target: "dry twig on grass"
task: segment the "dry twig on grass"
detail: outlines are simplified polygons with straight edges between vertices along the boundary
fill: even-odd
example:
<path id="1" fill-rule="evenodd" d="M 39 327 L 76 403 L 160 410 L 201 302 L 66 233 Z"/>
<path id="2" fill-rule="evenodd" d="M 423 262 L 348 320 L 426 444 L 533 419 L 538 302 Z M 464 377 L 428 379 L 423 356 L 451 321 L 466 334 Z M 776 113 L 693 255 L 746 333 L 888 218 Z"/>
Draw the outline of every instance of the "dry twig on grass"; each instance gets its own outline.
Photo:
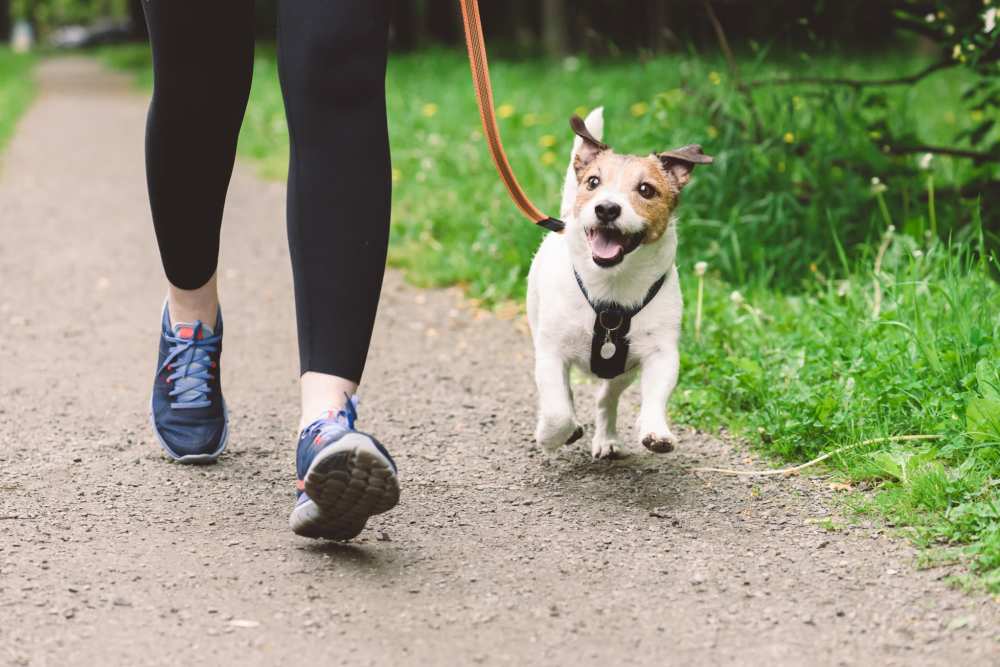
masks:
<path id="1" fill-rule="evenodd" d="M 941 439 L 944 436 L 929 434 L 909 435 L 891 436 L 871 439 L 838 448 L 800 465 L 776 470 L 756 471 L 743 471 L 721 468 L 694 468 L 693 472 L 709 472 L 737 476 L 758 477 L 784 475 L 791 475 L 817 464 L 840 453 L 853 449 L 864 446 L 889 442 L 897 442 Z"/>

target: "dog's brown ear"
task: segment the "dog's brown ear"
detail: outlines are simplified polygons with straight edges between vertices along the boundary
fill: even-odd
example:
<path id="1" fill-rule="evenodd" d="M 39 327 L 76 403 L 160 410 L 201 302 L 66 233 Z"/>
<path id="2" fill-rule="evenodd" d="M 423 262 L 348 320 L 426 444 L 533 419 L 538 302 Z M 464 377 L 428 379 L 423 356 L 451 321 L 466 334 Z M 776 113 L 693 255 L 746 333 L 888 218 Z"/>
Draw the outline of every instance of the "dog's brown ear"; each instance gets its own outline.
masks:
<path id="1" fill-rule="evenodd" d="M 677 181 L 678 189 L 682 188 L 689 182 L 691 173 L 697 164 L 709 164 L 713 162 L 713 157 L 704 154 L 701 145 L 692 144 L 661 153 L 657 155 L 665 171 Z"/>
<path id="2" fill-rule="evenodd" d="M 573 165 L 578 178 L 590 163 L 596 158 L 599 153 L 608 149 L 608 146 L 594 137 L 586 126 L 585 123 L 579 116 L 575 115 L 570 118 L 571 129 L 583 140 L 580 149 L 575 152 Z"/>

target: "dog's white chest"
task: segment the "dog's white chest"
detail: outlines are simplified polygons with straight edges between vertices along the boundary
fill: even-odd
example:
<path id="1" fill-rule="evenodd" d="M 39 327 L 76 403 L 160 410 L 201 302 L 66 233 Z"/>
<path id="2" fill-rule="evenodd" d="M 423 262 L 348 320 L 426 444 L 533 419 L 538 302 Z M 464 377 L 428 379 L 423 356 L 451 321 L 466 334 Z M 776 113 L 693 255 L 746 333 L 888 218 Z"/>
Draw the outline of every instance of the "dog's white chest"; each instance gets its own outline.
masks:
<path id="1" fill-rule="evenodd" d="M 595 336 L 596 313 L 577 283 L 571 261 L 563 239 L 553 236 L 545 240 L 533 262 L 529 278 L 528 315 L 536 345 L 589 373 L 593 354 L 607 360 L 614 355 L 621 343 L 603 336 Z M 654 298 L 630 318 L 625 369 L 630 370 L 640 366 L 644 357 L 662 347 L 676 342 L 679 331 L 682 306 L 676 271 L 671 267 Z M 618 323 L 610 316 L 604 326 L 611 329 Z M 644 294 L 658 277 L 641 286 Z"/>

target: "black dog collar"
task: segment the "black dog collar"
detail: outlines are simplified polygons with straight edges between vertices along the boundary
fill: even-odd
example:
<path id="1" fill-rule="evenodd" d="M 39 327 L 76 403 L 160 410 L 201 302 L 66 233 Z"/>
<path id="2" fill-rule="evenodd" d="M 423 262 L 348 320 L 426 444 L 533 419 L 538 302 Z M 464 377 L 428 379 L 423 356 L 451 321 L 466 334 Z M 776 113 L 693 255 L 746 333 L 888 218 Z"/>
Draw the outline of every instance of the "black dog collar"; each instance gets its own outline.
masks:
<path id="1" fill-rule="evenodd" d="M 579 288 L 596 314 L 591 349 L 591 371 L 600 378 L 607 379 L 615 378 L 625 372 L 629 346 L 628 335 L 632 318 L 653 300 L 665 282 L 667 273 L 660 277 L 649 289 L 641 304 L 637 307 L 628 308 L 613 302 L 593 302 L 574 267 L 574 274 Z"/>

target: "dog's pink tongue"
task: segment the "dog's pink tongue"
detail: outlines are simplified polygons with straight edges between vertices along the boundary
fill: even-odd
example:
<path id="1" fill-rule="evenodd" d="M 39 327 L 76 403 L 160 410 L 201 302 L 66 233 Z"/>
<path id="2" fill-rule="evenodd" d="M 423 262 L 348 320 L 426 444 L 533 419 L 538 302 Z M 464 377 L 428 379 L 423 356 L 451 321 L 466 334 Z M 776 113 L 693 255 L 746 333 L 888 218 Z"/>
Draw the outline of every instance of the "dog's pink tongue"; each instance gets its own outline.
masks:
<path id="1" fill-rule="evenodd" d="M 597 233 L 590 237 L 590 244 L 593 255 L 601 259 L 614 259 L 624 249 L 622 243 L 619 239 L 601 234 Z"/>

